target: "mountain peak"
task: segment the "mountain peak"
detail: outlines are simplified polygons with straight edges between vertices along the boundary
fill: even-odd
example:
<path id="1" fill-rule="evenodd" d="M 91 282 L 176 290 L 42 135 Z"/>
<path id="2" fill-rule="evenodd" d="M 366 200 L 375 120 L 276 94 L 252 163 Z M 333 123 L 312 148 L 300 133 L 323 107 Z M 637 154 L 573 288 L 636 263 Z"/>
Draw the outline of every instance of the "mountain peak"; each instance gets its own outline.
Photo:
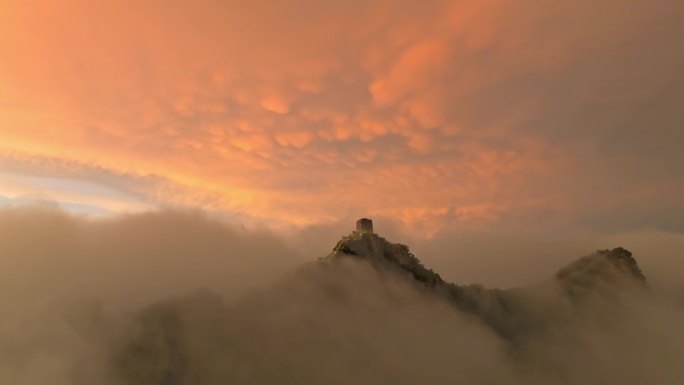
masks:
<path id="1" fill-rule="evenodd" d="M 635 285 L 642 286 L 646 285 L 646 278 L 633 257 L 631 252 L 621 247 L 612 249 L 598 250 L 594 254 L 580 258 L 561 269 L 556 273 L 555 278 L 568 293 L 572 295 L 584 294 L 589 291 L 603 290 L 621 284 Z"/>
<path id="2" fill-rule="evenodd" d="M 323 260 L 334 261 L 341 258 L 355 258 L 367 261 L 376 266 L 399 270 L 410 274 L 413 278 L 430 286 L 445 283 L 438 274 L 429 269 L 425 268 L 415 255 L 410 252 L 407 245 L 396 243 L 392 243 L 373 232 L 372 220 L 365 218 L 356 221 L 356 230 L 341 239 L 334 248 L 331 254 Z"/>

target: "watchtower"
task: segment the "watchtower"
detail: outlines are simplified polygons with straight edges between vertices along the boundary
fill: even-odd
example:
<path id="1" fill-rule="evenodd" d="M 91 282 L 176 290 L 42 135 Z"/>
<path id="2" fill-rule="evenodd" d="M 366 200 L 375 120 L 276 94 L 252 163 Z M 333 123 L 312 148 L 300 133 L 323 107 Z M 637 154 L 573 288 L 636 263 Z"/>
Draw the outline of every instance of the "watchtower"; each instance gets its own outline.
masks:
<path id="1" fill-rule="evenodd" d="M 360 218 L 356 223 L 356 232 L 360 234 L 373 234 L 373 227 L 372 220 L 367 218 Z"/>

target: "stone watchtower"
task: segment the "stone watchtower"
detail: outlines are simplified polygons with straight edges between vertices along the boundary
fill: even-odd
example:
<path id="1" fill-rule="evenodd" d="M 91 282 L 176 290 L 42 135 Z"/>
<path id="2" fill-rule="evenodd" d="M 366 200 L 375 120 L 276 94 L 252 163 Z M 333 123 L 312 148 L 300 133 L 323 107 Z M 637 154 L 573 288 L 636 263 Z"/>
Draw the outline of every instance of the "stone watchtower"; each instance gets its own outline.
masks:
<path id="1" fill-rule="evenodd" d="M 373 234 L 373 227 L 372 220 L 371 220 L 367 218 L 360 218 L 356 223 L 356 233 L 361 234 Z"/>

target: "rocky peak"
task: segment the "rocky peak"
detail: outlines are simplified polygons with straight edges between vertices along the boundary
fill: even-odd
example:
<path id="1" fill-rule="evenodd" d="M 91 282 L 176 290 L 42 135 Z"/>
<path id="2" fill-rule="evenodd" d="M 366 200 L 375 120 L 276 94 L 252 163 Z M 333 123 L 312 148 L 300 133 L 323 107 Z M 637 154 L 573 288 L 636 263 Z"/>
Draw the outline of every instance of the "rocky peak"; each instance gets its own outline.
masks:
<path id="1" fill-rule="evenodd" d="M 556 273 L 555 277 L 564 289 L 570 294 L 575 295 L 582 294 L 588 291 L 594 291 L 625 284 L 641 286 L 646 285 L 646 279 L 631 252 L 623 248 L 619 247 L 611 250 L 598 250 L 594 254 L 583 257 L 561 269 Z"/>
<path id="2" fill-rule="evenodd" d="M 404 244 L 392 243 L 374 233 L 360 232 L 356 231 L 351 234 L 342 238 L 334 248 L 331 254 L 323 259 L 329 261 L 334 261 L 341 258 L 356 258 L 368 261 L 375 266 L 399 270 L 409 274 L 417 280 L 424 283 L 429 286 L 433 286 L 444 283 L 441 277 L 436 273 L 429 269 L 425 268 L 415 255 L 411 253 L 408 247 Z"/>

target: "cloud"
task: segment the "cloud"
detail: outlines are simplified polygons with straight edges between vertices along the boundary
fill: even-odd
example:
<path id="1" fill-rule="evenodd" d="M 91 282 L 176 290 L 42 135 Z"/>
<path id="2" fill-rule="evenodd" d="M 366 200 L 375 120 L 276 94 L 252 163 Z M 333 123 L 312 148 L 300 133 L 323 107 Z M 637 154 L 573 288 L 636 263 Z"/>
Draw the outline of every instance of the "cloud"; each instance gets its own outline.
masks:
<path id="1" fill-rule="evenodd" d="M 88 219 L 69 215 L 55 208 L 26 206 L 0 209 L 1 235 L 8 263 L 2 274 L 6 289 L 4 298 L 20 305 L 30 298 L 36 305 L 55 297 L 80 296 L 127 302 L 132 298 L 145 302 L 154 299 L 203 287 L 217 291 L 231 291 L 236 293 L 246 288 L 256 288 L 283 271 L 303 261 L 305 257 L 285 245 L 283 241 L 267 231 L 251 230 L 209 219 L 206 215 L 194 212 L 174 212 L 146 213 L 109 219 Z"/>
<path id="2" fill-rule="evenodd" d="M 678 209 L 682 188 L 677 143 L 681 142 L 680 116 L 683 50 L 675 42 L 682 31 L 676 17 L 678 4 L 632 0 L 609 6 L 584 1 L 562 4 L 491 1 L 475 5 L 465 2 L 325 2 L 296 1 L 274 4 L 204 1 L 193 5 L 141 2 L 133 13 L 129 7 L 111 3 L 98 7 L 74 0 L 57 7 L 47 2 L 28 7 L 2 6 L 0 48 L 7 58 L 0 63 L 0 151 L 100 168 L 103 172 L 160 178 L 153 204 L 183 205 L 234 212 L 265 222 L 305 225 L 346 214 L 332 214 L 337 208 L 405 217 L 406 226 L 419 219 L 408 214 L 432 212 L 433 232 L 449 224 L 439 223 L 444 207 L 455 213 L 473 212 L 472 207 L 493 207 L 480 219 L 496 223 L 507 211 L 529 216 L 535 210 L 555 211 L 559 222 L 582 222 L 584 217 L 625 207 L 629 210 Z M 638 225 L 662 225 L 660 220 L 642 219 Z M 614 189 L 630 189 L 629 196 L 613 194 Z M 304 179 L 317 188 L 299 189 Z M 37 188 L 24 187 L 27 195 Z"/>
<path id="3" fill-rule="evenodd" d="M 656 292 L 651 296 L 629 295 L 620 306 L 605 307 L 604 298 L 585 307 L 569 304 L 551 290 L 533 290 L 528 311 L 537 312 L 555 327 L 532 330 L 523 344 L 514 347 L 491 331 L 489 327 L 402 279 L 351 261 L 333 266 L 300 264 L 315 257 L 306 253 L 330 234 L 340 235 L 336 229 L 310 229 L 308 234 L 291 235 L 288 241 L 263 231 L 217 221 L 197 212 L 163 212 L 131 215 L 94 221 L 47 208 L 0 209 L 0 230 L 5 268 L 0 272 L 0 307 L 5 315 L 0 324 L 0 375 L 16 384 L 143 384 L 191 382 L 198 384 L 222 382 L 263 383 L 271 380 L 336 384 L 389 382 L 398 383 L 465 381 L 472 384 L 502 383 L 521 384 L 580 384 L 609 382 L 640 384 L 647 379 L 661 383 L 682 378 L 680 349 L 684 344 L 678 332 L 684 313 L 679 305 Z M 570 254 L 582 242 L 559 235 L 545 242 L 500 240 L 512 255 L 522 254 L 521 243 Z M 545 270 L 549 257 L 534 249 L 505 272 L 520 274 Z M 441 253 L 460 252 L 461 271 L 471 271 L 481 255 L 467 256 L 478 251 L 438 240 L 431 246 Z M 643 245 L 659 246 L 654 251 L 682 246 L 679 238 L 646 233 Z M 636 254 L 652 286 L 660 281 L 650 270 L 654 264 Z M 503 256 L 493 260 L 500 275 L 506 263 Z M 669 266 L 669 257 L 653 253 L 651 262 L 659 259 Z"/>

